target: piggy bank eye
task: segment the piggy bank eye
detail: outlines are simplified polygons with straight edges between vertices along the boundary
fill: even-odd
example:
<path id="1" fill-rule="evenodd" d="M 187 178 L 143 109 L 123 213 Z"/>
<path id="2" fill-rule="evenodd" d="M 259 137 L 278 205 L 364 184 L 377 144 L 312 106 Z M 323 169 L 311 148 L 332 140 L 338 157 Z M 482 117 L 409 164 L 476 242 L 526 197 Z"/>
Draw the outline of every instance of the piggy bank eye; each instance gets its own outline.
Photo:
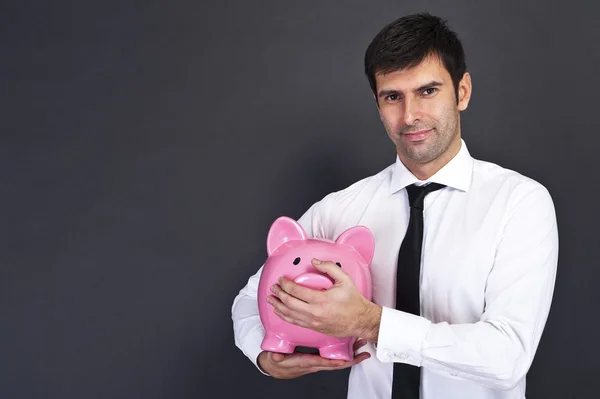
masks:
<path id="1" fill-rule="evenodd" d="M 300 263 L 301 259 L 300 257 L 297 257 L 293 262 L 294 265 L 298 265 Z"/>
<path id="2" fill-rule="evenodd" d="M 342 266 L 340 262 L 336 262 L 336 265 L 340 267 L 341 269 Z"/>

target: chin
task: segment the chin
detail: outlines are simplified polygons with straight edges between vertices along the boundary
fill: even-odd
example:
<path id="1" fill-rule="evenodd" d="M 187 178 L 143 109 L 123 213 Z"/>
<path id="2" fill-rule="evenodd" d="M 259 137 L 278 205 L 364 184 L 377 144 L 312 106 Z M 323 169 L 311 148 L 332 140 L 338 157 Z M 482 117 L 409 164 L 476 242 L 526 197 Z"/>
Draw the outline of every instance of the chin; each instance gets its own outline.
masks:
<path id="1" fill-rule="evenodd" d="M 405 153 L 408 159 L 409 159 L 413 162 L 422 164 L 430 162 L 437 158 L 440 155 L 432 153 L 432 151 L 428 149 L 424 149 L 424 151 L 406 151 Z"/>

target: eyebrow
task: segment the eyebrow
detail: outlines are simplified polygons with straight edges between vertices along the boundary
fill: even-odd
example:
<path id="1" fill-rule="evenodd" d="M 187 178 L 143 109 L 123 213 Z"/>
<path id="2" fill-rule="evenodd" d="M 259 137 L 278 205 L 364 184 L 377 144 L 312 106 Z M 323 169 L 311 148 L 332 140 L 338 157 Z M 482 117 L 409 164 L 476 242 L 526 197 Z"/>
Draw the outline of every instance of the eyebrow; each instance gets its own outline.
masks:
<path id="1" fill-rule="evenodd" d="M 442 82 L 436 81 L 432 81 L 428 83 L 423 85 L 422 85 L 414 90 L 415 92 L 419 92 L 432 87 L 442 86 L 443 84 Z M 378 97 L 384 97 L 388 95 L 392 95 L 393 94 L 398 95 L 403 94 L 397 90 L 381 90 L 378 95 Z"/>

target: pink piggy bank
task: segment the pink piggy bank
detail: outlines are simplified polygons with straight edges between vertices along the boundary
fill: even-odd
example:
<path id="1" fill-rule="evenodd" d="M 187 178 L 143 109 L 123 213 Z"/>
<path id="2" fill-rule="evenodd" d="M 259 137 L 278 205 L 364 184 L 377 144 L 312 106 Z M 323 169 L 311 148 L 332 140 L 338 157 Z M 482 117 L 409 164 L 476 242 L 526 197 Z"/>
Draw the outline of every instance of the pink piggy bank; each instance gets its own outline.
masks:
<path id="1" fill-rule="evenodd" d="M 323 239 L 309 238 L 300 224 L 288 217 L 280 217 L 272 225 L 267 236 L 267 247 L 268 257 L 262 271 L 257 293 L 259 312 L 266 334 L 261 344 L 261 348 L 266 351 L 292 354 L 297 346 L 318 348 L 321 358 L 351 360 L 354 356 L 353 346 L 358 337 L 337 338 L 286 322 L 273 312 L 273 306 L 266 302 L 267 296 L 272 295 L 270 287 L 278 282 L 278 278 L 282 276 L 299 284 L 316 290 L 326 290 L 334 285 L 330 277 L 316 270 L 311 262 L 313 258 L 332 261 L 348 273 L 363 296 L 370 300 L 372 295 L 371 276 L 369 268 L 374 254 L 374 238 L 370 230 L 363 226 L 352 227 L 343 232 L 335 241 Z"/>

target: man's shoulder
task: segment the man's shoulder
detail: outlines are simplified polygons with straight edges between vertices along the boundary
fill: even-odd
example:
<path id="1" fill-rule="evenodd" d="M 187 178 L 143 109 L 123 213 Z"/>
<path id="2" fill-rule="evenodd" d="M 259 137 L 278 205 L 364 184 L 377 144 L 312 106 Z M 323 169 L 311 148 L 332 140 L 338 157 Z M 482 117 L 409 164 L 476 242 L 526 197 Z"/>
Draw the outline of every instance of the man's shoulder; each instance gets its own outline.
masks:
<path id="1" fill-rule="evenodd" d="M 376 173 L 360 179 L 349 185 L 336 191 L 332 191 L 314 204 L 312 215 L 313 231 L 315 235 L 331 239 L 335 239 L 341 231 L 351 226 L 355 225 L 362 214 L 372 201 L 382 195 L 385 196 L 389 192 L 390 182 L 393 170 L 393 164 Z"/>
<path id="2" fill-rule="evenodd" d="M 476 187 L 481 188 L 488 192 L 492 190 L 510 191 L 513 195 L 519 193 L 525 194 L 533 191 L 549 193 L 545 186 L 537 180 L 520 172 L 498 164 L 493 162 L 476 159 L 474 159 L 473 174 L 473 183 Z"/>
<path id="3" fill-rule="evenodd" d="M 361 196 L 372 196 L 383 185 L 389 185 L 393 171 L 394 164 L 391 164 L 378 172 L 360 179 L 349 185 L 339 190 L 334 191 L 328 194 L 324 199 L 339 201 L 344 201 Z"/>
<path id="4" fill-rule="evenodd" d="M 331 192 L 329 195 L 335 197 L 352 196 L 370 189 L 379 188 L 383 184 L 389 184 L 391 179 L 394 166 L 394 163 L 376 173 L 368 176 L 356 181 L 348 186 L 336 191 Z"/>

